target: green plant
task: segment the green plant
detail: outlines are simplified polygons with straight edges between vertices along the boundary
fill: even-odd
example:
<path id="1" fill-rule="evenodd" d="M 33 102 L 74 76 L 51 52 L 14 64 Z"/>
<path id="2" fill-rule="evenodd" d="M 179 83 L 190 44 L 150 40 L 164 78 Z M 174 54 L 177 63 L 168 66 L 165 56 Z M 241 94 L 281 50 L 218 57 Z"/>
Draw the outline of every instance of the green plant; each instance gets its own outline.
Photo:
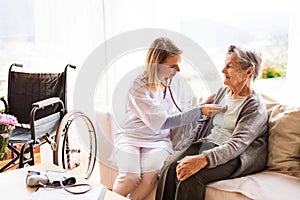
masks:
<path id="1" fill-rule="evenodd" d="M 263 67 L 261 77 L 266 79 L 267 78 L 281 77 L 285 75 L 285 74 L 284 70 L 281 70 L 276 68 L 272 66 L 268 66 L 264 68 Z"/>

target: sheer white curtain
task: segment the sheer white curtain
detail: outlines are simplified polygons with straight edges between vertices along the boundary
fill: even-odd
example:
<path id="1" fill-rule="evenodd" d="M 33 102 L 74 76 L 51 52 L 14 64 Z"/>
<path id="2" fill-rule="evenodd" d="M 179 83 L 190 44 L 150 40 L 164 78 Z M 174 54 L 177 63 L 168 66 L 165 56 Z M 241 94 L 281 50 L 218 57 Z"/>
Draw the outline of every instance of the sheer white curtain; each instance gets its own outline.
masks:
<path id="1" fill-rule="evenodd" d="M 161 1 L 157 0 L 148 1 L 146 0 L 132 0 L 128 1 L 120 0 L 103 0 L 102 4 L 104 11 L 103 19 L 104 23 L 103 25 L 105 32 L 105 39 L 108 40 L 113 37 L 129 31 L 146 28 L 158 28 L 167 29 L 175 31 L 179 31 L 180 25 L 178 11 L 179 6 L 170 0 Z M 131 52 L 125 53 L 112 63 L 107 63 L 108 69 L 104 76 L 100 77 L 95 99 L 95 105 L 102 105 L 111 106 L 112 101 L 112 97 L 116 84 L 123 78 L 125 74 L 144 65 L 146 54 L 146 50 L 134 50 Z M 124 44 L 131 41 L 124 41 Z"/>
<path id="2" fill-rule="evenodd" d="M 287 74 L 287 91 L 286 89 L 287 95 L 287 104 L 298 106 L 300 106 L 300 97 L 299 93 L 300 77 L 299 56 L 300 40 L 300 12 L 299 14 L 300 6 L 300 2 L 298 1 L 292 1 L 291 4 L 290 22 L 289 37 L 288 63 Z M 279 91 L 280 93 L 285 91 Z"/>
<path id="3" fill-rule="evenodd" d="M 46 70 L 47 71 L 62 71 L 67 64 L 70 63 L 77 66 L 77 70 L 68 70 L 68 107 L 72 108 L 73 102 L 73 87 L 81 67 L 85 60 L 92 51 L 105 40 L 106 36 L 103 16 L 104 16 L 103 2 L 96 0 L 83 1 L 81 0 L 42 0 L 44 1 L 36 0 L 34 2 L 34 20 L 35 34 L 34 49 L 32 53 L 31 65 L 34 71 Z"/>
<path id="4" fill-rule="evenodd" d="M 61 69 L 66 63 L 71 63 L 80 68 L 91 52 L 101 44 L 112 37 L 125 32 L 143 28 L 161 28 L 179 31 L 178 12 L 179 7 L 174 4 L 171 0 L 162 1 L 156 0 L 150 1 L 132 0 L 128 1 L 120 0 L 90 0 L 86 1 L 78 0 L 66 0 L 62 1 L 58 0 L 34 0 L 34 12 L 35 42 L 30 65 L 40 68 L 47 69 Z M 102 98 L 96 95 L 96 104 L 107 104 L 111 95 L 113 86 L 123 74 L 131 70 L 130 66 L 139 66 L 143 64 L 145 55 L 140 52 L 136 52 L 137 56 L 132 59 L 135 55 L 130 55 L 123 57 L 123 63 L 118 62 L 113 68 L 110 73 L 106 73 L 102 78 L 101 83 L 102 90 L 98 93 L 103 94 Z M 71 76 L 75 80 L 76 74 Z"/>
<path id="5" fill-rule="evenodd" d="M 84 60 L 94 48 L 95 48 L 104 40 L 105 36 L 103 25 L 104 23 L 102 18 L 103 14 L 102 2 L 94 0 L 85 1 L 79 0 L 42 0 L 44 1 L 35 0 L 34 4 L 35 8 L 35 35 L 36 53 L 39 58 L 40 56 L 40 62 L 47 66 L 47 68 L 59 67 L 64 64 L 71 62 L 72 64 L 80 66 Z"/>
<path id="6" fill-rule="evenodd" d="M 205 1 L 191 0 L 182 1 L 176 0 L 125 0 L 48 0 L 32 0 L 34 7 L 34 39 L 33 44 L 13 51 L 23 52 L 17 58 L 13 57 L 9 58 L 9 64 L 13 61 L 19 61 L 25 65 L 41 69 L 60 69 L 68 63 L 72 63 L 79 68 L 94 49 L 104 42 L 112 37 L 125 32 L 143 28 L 159 28 L 171 30 L 184 34 L 205 47 L 209 55 L 215 57 L 214 60 L 221 68 L 224 58 L 224 52 L 228 44 L 236 41 L 239 35 L 234 35 L 235 31 L 242 29 L 248 35 L 254 34 L 255 30 L 262 30 L 262 27 L 272 27 L 271 22 L 266 24 L 264 20 L 250 17 L 251 20 L 256 20 L 253 27 L 249 20 L 249 15 L 252 16 L 253 10 L 247 10 L 248 5 L 259 8 L 259 13 L 263 13 L 267 16 L 269 11 L 274 10 L 274 5 L 284 5 L 281 0 L 269 2 L 253 3 L 249 2 L 245 5 L 236 1 L 230 0 L 230 4 L 222 4 L 218 1 L 210 1 L 210 4 Z M 124 74 L 130 70 L 135 66 L 141 66 L 144 62 L 145 52 L 142 51 L 122 56 L 119 61 L 115 63 L 111 73 L 106 74 L 103 78 L 103 87 L 106 91 L 99 93 L 104 93 L 108 98 L 109 89 Z M 291 77 L 297 74 L 292 71 L 297 69 L 297 60 L 293 58 L 297 52 L 299 30 L 296 29 L 299 23 L 299 17 L 297 1 L 293 1 L 295 6 L 291 6 L 292 12 L 294 16 L 298 15 L 298 19 L 291 20 L 289 62 L 288 79 L 292 86 L 294 86 L 293 81 L 298 79 Z M 211 20 L 207 22 L 217 21 L 227 27 L 226 31 L 220 31 L 215 23 L 204 24 L 206 18 Z M 217 44 L 222 47 L 219 56 L 215 56 L 220 51 L 212 48 L 213 44 Z M 229 12 L 234 7 L 235 12 Z M 76 74 L 71 77 L 75 80 Z M 245 10 L 244 14 L 238 14 Z M 219 5 L 217 10 L 216 8 L 217 3 Z M 107 99 L 103 102 L 107 104 Z"/>
<path id="7" fill-rule="evenodd" d="M 179 31 L 180 25 L 179 26 L 180 12 L 180 1 L 164 0 L 165 1 L 157 0 L 126 0 L 128 1 L 120 0 L 104 0 L 105 16 L 107 35 L 110 37 L 124 32 L 142 28 L 161 28 Z"/>

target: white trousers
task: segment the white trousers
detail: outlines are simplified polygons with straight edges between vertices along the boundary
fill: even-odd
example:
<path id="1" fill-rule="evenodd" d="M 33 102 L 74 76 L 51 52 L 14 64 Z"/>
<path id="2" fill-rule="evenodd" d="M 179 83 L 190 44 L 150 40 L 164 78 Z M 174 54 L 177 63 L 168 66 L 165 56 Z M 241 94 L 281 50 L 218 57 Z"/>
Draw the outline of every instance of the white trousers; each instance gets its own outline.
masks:
<path id="1" fill-rule="evenodd" d="M 122 195 L 128 197 L 133 200 L 141 200 L 146 198 L 156 186 L 158 177 L 157 176 L 158 171 L 161 169 L 165 160 L 170 153 L 163 149 L 142 148 L 138 147 L 130 146 L 125 146 L 115 152 L 117 162 L 119 169 L 119 174 L 114 183 L 113 187 L 113 191 Z"/>

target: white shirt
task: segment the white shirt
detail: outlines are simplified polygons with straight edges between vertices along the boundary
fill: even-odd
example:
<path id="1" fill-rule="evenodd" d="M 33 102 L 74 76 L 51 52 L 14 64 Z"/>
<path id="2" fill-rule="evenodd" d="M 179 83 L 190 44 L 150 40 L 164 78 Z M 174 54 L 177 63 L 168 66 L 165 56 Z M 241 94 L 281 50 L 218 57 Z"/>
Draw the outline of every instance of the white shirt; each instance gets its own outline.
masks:
<path id="1" fill-rule="evenodd" d="M 240 112 L 241 106 L 243 102 L 244 102 L 246 98 L 238 99 L 233 99 L 228 96 L 228 94 L 227 93 L 220 103 L 221 106 L 226 106 L 227 108 L 225 112 L 221 112 L 216 115 L 213 120 L 213 123 L 214 127 L 211 131 L 213 132 L 206 138 L 210 141 L 218 145 L 221 145 L 230 139 L 234 130 L 238 116 Z"/>
<path id="2" fill-rule="evenodd" d="M 161 130 L 162 125 L 164 124 L 169 114 L 173 114 L 179 112 L 174 105 L 168 93 L 164 100 L 163 96 L 163 92 L 159 86 L 156 94 L 151 93 L 148 88 L 146 80 L 139 77 L 134 81 L 133 85 L 129 91 L 128 102 L 126 106 L 126 117 L 119 130 L 115 134 L 114 142 L 116 147 L 131 145 L 139 147 L 156 148 L 163 148 L 172 153 L 172 144 L 170 140 L 170 130 L 168 129 Z"/>

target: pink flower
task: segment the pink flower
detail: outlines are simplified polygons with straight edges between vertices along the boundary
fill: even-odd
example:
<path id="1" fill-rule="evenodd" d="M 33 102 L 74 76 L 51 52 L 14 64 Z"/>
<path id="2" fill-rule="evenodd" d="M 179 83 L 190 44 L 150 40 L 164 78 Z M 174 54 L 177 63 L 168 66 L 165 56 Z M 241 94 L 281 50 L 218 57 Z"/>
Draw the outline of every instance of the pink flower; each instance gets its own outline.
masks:
<path id="1" fill-rule="evenodd" d="M 11 116 L 13 115 L 4 114 L 0 114 L 0 124 L 9 125 L 16 125 L 18 122 L 16 118 L 17 117 Z"/>
<path id="2" fill-rule="evenodd" d="M 3 134 L 0 134 L 3 139 L 4 139 L 10 136 L 8 135 L 10 134 L 5 133 L 1 133 Z"/>
<path id="3" fill-rule="evenodd" d="M 0 130 L 2 133 L 7 132 L 5 133 L 10 133 L 11 131 L 15 129 L 15 126 L 18 122 L 16 118 L 17 117 L 12 116 L 12 115 L 0 113 Z M 2 137 L 4 138 L 3 135 Z"/>

